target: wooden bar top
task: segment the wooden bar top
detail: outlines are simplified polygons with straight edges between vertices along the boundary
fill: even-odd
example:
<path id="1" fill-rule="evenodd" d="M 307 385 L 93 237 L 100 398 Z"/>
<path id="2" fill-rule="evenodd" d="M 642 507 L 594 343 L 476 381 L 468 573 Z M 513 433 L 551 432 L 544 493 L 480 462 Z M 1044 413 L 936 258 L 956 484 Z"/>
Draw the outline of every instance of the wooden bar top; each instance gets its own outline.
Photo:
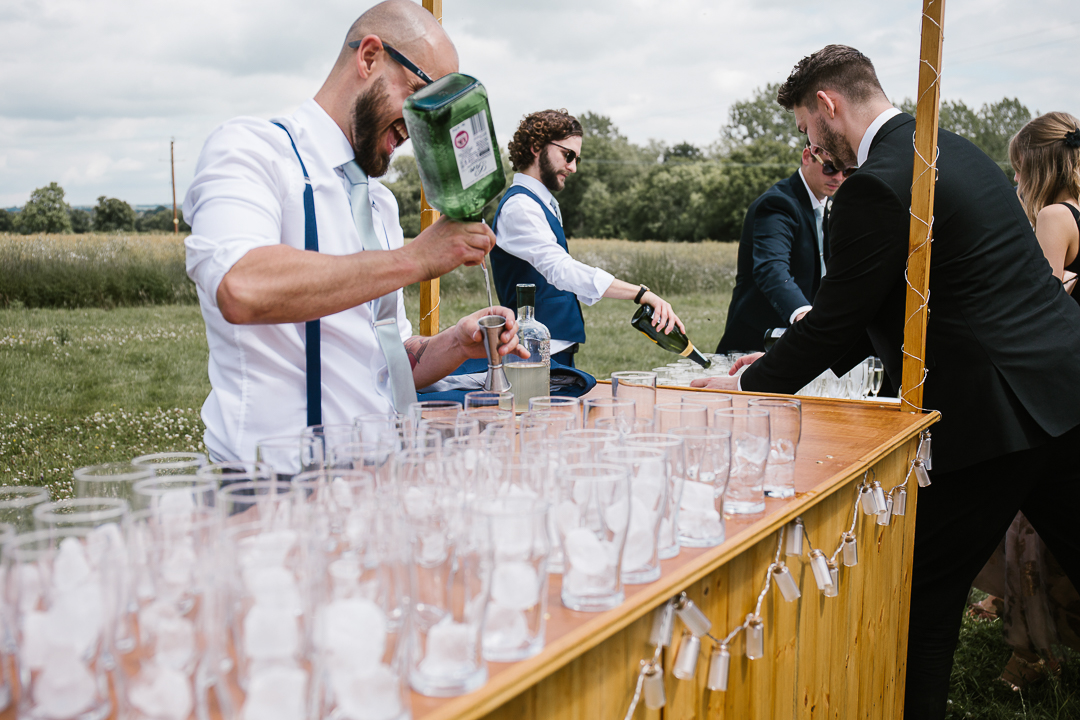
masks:
<path id="1" fill-rule="evenodd" d="M 561 575 L 550 575 L 545 649 L 535 657 L 515 663 L 488 663 L 489 680 L 479 691 L 452 699 L 433 699 L 412 692 L 412 708 L 414 720 L 467 720 L 482 717 L 608 638 L 783 526 L 819 497 L 836 490 L 939 419 L 937 412 L 922 415 L 899 412 L 896 405 L 879 402 L 802 398 L 802 434 L 796 464 L 796 496 L 785 499 L 766 499 L 766 512 L 748 519 L 726 518 L 726 542 L 714 548 L 682 548 L 678 557 L 662 561 L 662 578 L 645 585 L 625 585 L 626 600 L 618 608 L 602 613 L 575 612 L 561 606 Z M 714 391 L 685 388 L 658 388 L 656 402 L 675 402 L 684 394 Z M 601 382 L 586 397 L 610 395 L 609 385 Z M 737 407 L 754 394 L 732 392 Z"/>

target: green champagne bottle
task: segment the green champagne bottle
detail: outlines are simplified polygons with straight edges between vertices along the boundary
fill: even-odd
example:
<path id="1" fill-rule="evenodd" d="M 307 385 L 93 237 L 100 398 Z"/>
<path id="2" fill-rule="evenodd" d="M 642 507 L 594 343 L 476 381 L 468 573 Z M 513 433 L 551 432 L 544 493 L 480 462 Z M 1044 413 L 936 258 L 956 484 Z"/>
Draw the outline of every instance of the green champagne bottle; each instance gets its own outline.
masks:
<path id="1" fill-rule="evenodd" d="M 412 140 L 422 186 L 427 200 L 431 206 L 453 219 L 472 221 L 478 220 L 485 205 L 499 194 L 505 186 L 505 175 L 492 121 L 486 90 L 474 77 L 452 72 L 408 97 L 404 103 L 403 116 Z"/>
<path id="2" fill-rule="evenodd" d="M 664 349 L 692 360 L 704 368 L 710 368 L 711 362 L 700 354 L 684 333 L 676 327 L 672 329 L 670 333 L 665 334 L 652 325 L 653 315 L 653 308 L 648 305 L 642 304 L 632 318 L 631 325 L 659 346 Z"/>

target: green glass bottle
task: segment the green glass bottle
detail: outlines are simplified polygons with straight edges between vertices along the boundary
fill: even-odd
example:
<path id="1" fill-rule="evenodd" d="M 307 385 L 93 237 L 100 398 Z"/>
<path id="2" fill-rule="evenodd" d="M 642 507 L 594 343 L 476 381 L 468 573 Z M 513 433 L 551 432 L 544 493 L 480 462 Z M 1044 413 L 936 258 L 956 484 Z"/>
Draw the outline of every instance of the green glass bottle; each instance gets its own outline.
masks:
<path id="1" fill-rule="evenodd" d="M 485 205 L 502 191 L 506 182 L 485 88 L 474 77 L 452 72 L 408 97 L 404 104 L 403 116 L 411 138 L 426 199 L 431 206 L 453 219 L 472 221 L 478 220 Z"/>
<path id="2" fill-rule="evenodd" d="M 704 368 L 709 368 L 712 362 L 701 355 L 683 332 L 675 327 L 666 335 L 652 325 L 653 315 L 653 308 L 648 305 L 642 304 L 631 320 L 631 325 L 659 346 L 664 349 L 692 360 Z"/>

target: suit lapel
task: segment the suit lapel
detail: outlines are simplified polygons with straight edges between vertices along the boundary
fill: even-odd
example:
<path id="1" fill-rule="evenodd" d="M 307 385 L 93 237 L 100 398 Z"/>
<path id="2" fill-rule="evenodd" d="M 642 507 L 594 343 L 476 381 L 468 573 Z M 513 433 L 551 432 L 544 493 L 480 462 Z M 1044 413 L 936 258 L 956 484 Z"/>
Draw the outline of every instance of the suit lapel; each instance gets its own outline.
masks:
<path id="1" fill-rule="evenodd" d="M 873 154 L 875 147 L 887 136 L 908 122 L 914 122 L 914 117 L 906 113 L 901 113 L 891 118 L 880 128 L 872 141 L 868 152 L 868 156 Z"/>

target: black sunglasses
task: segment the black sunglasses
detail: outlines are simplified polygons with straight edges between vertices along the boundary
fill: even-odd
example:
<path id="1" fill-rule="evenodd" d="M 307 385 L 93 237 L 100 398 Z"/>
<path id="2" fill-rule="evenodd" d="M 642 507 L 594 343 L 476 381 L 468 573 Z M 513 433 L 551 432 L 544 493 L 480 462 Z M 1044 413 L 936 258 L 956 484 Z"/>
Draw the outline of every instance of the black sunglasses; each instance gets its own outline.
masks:
<path id="1" fill-rule="evenodd" d="M 582 159 L 581 155 L 575 151 L 564 147 L 554 142 L 549 142 L 549 144 L 558 148 L 563 151 L 563 155 L 566 163 L 569 164 L 576 162 L 580 163 Z"/>
<path id="2" fill-rule="evenodd" d="M 400 65 L 413 73 L 427 84 L 432 84 L 434 81 L 422 70 L 402 54 L 387 43 L 383 42 L 383 47 L 391 58 Z M 355 49 L 359 47 L 362 41 L 353 41 L 348 43 L 349 47 Z"/>
<path id="3" fill-rule="evenodd" d="M 822 148 L 810 147 L 810 154 L 816 161 L 822 165 L 822 174 L 828 177 L 835 176 L 838 172 L 845 178 L 853 173 L 858 169 L 857 167 L 847 168 L 838 168 L 830 161 L 825 161 L 815 152 L 815 148 L 820 152 Z"/>

